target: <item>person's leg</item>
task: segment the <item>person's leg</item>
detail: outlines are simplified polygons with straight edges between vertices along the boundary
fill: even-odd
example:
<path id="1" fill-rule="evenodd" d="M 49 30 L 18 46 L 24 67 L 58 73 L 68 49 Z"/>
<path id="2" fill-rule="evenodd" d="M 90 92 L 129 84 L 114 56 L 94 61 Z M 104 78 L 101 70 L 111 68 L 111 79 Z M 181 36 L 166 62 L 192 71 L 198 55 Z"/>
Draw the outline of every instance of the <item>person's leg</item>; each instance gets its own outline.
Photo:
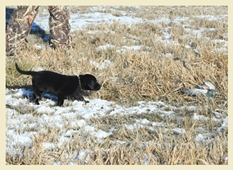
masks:
<path id="1" fill-rule="evenodd" d="M 51 40 L 50 41 L 50 46 L 53 48 L 57 48 L 68 49 L 70 48 L 72 39 L 70 35 L 69 37 L 70 28 L 69 19 L 70 17 L 67 8 L 63 6 L 49 6 L 48 8 L 50 15 L 49 21 L 50 33 Z"/>
<path id="2" fill-rule="evenodd" d="M 33 22 L 38 12 L 38 10 L 39 6 L 18 6 L 17 9 L 15 9 L 11 17 L 6 30 L 6 54 L 7 56 L 14 55 L 15 51 L 24 43 L 25 39 L 28 35 L 31 29 L 32 25 Z"/>

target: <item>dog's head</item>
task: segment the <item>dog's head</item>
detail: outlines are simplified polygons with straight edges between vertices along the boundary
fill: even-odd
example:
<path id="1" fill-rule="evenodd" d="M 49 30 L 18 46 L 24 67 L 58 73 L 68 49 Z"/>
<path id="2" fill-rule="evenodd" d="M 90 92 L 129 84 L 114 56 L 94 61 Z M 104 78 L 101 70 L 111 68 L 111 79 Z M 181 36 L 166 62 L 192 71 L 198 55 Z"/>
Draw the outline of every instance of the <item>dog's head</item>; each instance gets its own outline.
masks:
<path id="1" fill-rule="evenodd" d="M 86 75 L 81 75 L 79 76 L 81 84 L 81 88 L 84 90 L 99 90 L 101 87 L 102 86 L 98 83 L 96 78 L 94 78 L 96 77 L 90 74 L 84 74 Z"/>

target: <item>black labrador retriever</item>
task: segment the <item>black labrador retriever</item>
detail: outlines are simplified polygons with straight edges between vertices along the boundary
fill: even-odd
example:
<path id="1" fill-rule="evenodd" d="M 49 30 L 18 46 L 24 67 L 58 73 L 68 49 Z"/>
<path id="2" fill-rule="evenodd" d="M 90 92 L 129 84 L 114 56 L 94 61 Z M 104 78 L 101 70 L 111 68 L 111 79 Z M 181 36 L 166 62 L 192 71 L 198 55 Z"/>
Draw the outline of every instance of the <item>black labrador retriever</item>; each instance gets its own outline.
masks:
<path id="1" fill-rule="evenodd" d="M 27 71 L 21 70 L 18 66 L 16 62 L 15 65 L 18 72 L 22 74 L 31 75 L 32 77 L 32 85 L 34 94 L 33 95 L 33 99 L 38 106 L 39 104 L 39 99 L 41 99 L 41 95 L 43 92 L 50 93 L 56 96 L 57 96 L 58 100 L 57 104 L 58 106 L 62 106 L 66 97 L 71 97 L 71 96 L 77 99 L 78 100 L 84 101 L 86 102 L 81 94 L 80 95 L 81 90 L 98 90 L 102 87 L 101 86 L 93 75 L 89 74 L 82 75 L 76 76 L 72 76 L 59 74 L 51 71 Z"/>

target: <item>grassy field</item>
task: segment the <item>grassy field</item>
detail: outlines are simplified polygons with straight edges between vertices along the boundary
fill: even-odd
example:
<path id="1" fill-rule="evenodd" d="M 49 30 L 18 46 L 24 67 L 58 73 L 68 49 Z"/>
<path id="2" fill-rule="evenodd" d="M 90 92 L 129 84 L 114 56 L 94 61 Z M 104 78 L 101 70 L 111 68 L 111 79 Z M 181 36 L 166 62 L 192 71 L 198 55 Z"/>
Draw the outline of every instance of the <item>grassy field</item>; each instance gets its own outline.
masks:
<path id="1" fill-rule="evenodd" d="M 196 106 L 199 114 L 209 118 L 215 117 L 215 112 L 221 113 L 223 117 L 227 117 L 228 101 L 228 55 L 227 51 L 228 33 L 227 7 L 222 6 L 196 7 L 182 7 L 158 6 L 137 8 L 121 6 L 117 8 L 108 7 L 102 8 L 78 7 L 70 7 L 70 14 L 78 13 L 82 14 L 98 12 L 115 16 L 123 16 L 142 18 L 146 22 L 127 24 L 114 20 L 112 24 L 101 23 L 94 25 L 89 25 L 84 29 L 78 29 L 71 32 L 73 40 L 72 49 L 67 52 L 50 49 L 40 36 L 33 34 L 29 35 L 26 48 L 21 50 L 13 57 L 6 57 L 6 87 L 9 88 L 31 84 L 31 77 L 20 75 L 15 69 L 14 63 L 17 62 L 21 68 L 39 70 L 40 67 L 64 74 L 76 75 L 90 73 L 96 76 L 102 85 L 102 89 L 91 95 L 90 99 L 98 98 L 114 102 L 127 107 L 133 106 L 139 101 L 162 101 L 169 106 L 180 107 Z M 73 136 L 71 142 L 58 149 L 48 150 L 43 149 L 42 145 L 43 141 L 57 141 L 59 130 L 52 128 L 48 129 L 49 135 L 43 133 L 33 137 L 33 148 L 21 148 L 20 151 L 24 152 L 24 156 L 18 157 L 6 153 L 6 164 L 52 164 L 57 161 L 61 164 L 69 164 L 69 159 L 68 155 L 74 151 L 89 150 L 87 157 L 78 160 L 76 164 L 145 164 L 145 160 L 150 160 L 148 164 L 167 164 L 171 165 L 190 164 L 228 164 L 228 160 L 223 159 L 228 155 L 228 130 L 221 133 L 215 133 L 218 122 L 202 120 L 198 122 L 192 119 L 194 111 L 186 109 L 174 110 L 185 118 L 181 124 L 176 118 L 169 118 L 163 119 L 168 125 L 179 126 L 185 129 L 186 133 L 173 138 L 174 133 L 164 131 L 162 126 L 155 131 L 137 126 L 136 133 L 126 128 L 123 124 L 134 124 L 135 120 L 145 118 L 152 122 L 160 121 L 161 117 L 154 116 L 149 112 L 141 115 L 107 116 L 103 118 L 91 119 L 89 123 L 93 124 L 100 129 L 106 129 L 117 128 L 113 135 L 107 138 L 104 143 L 97 143 L 87 136 Z M 215 98 L 185 96 L 181 91 L 183 87 L 191 88 L 200 83 L 204 80 L 209 80 L 216 86 L 217 94 Z M 194 140 L 194 136 L 197 132 L 197 127 L 201 127 L 214 134 L 215 141 L 203 144 Z M 29 108 L 14 108 L 22 112 L 32 113 Z M 38 50 L 34 44 L 40 44 L 44 47 Z M 111 63 L 105 67 L 97 64 L 109 62 Z M 112 143 L 117 140 L 124 141 L 124 144 Z M 175 109 L 167 107 L 168 112 Z M 129 47 L 138 49 L 130 51 Z M 7 109 L 14 107 L 6 105 Z M 84 161 L 89 157 L 88 163 Z"/>

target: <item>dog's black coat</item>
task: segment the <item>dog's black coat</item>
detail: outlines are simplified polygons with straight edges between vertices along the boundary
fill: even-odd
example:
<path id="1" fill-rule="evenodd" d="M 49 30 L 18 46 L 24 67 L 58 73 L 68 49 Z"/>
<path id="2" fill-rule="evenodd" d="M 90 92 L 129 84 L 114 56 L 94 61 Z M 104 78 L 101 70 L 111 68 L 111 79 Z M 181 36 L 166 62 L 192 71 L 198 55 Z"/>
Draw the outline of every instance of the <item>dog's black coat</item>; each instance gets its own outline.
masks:
<path id="1" fill-rule="evenodd" d="M 41 96 L 42 92 L 45 92 L 53 94 L 57 96 L 58 100 L 57 104 L 58 106 L 62 106 L 66 97 L 72 96 L 78 100 L 85 101 L 83 97 L 80 93 L 81 90 L 99 90 L 101 86 L 93 75 L 89 74 L 81 75 L 79 77 L 75 76 L 62 75 L 51 71 L 41 71 L 37 72 L 33 71 L 27 71 L 21 70 L 18 66 L 16 62 L 15 65 L 18 72 L 22 74 L 31 75 L 32 77 L 32 85 L 34 94 L 33 95 L 33 99 L 37 105 L 38 103 L 39 105 L 39 99 L 41 99 Z"/>

